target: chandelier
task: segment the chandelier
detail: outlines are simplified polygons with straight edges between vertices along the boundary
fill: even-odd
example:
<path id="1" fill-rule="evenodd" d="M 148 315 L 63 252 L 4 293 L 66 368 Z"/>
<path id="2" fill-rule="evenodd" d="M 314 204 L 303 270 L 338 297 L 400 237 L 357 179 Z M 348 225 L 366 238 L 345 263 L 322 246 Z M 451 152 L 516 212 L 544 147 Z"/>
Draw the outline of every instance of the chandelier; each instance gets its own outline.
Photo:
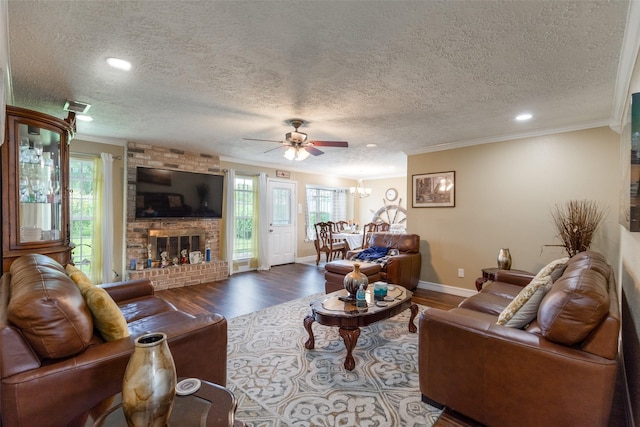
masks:
<path id="1" fill-rule="evenodd" d="M 358 180 L 358 186 L 356 187 L 351 187 L 349 188 L 351 195 L 356 195 L 356 194 L 361 198 L 365 198 L 371 195 L 372 191 L 372 188 L 364 187 L 362 180 Z"/>

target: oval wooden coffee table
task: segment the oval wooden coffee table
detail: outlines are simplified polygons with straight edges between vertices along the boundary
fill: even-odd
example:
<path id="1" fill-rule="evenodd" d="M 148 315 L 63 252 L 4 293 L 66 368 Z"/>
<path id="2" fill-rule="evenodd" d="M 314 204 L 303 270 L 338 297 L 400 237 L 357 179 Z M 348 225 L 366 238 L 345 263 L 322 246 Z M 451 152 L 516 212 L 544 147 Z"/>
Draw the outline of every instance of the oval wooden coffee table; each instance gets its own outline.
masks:
<path id="1" fill-rule="evenodd" d="M 389 296 L 395 299 L 382 308 L 375 304 L 373 292 L 373 288 L 371 284 L 366 292 L 366 306 L 358 307 L 355 301 L 344 301 L 348 295 L 346 290 L 336 291 L 310 303 L 312 313 L 304 319 L 304 326 L 310 336 L 305 344 L 305 348 L 314 349 L 315 341 L 312 328 L 313 321 L 322 325 L 339 327 L 339 332 L 345 344 L 347 352 L 344 364 L 345 369 L 352 370 L 356 367 L 352 353 L 361 332 L 360 327 L 367 326 L 378 321 L 390 318 L 409 308 L 411 310 L 411 314 L 408 326 L 409 332 L 417 332 L 414 320 L 418 313 L 418 306 L 411 302 L 412 293 L 401 286 L 397 286 L 392 290 L 387 291 Z"/>

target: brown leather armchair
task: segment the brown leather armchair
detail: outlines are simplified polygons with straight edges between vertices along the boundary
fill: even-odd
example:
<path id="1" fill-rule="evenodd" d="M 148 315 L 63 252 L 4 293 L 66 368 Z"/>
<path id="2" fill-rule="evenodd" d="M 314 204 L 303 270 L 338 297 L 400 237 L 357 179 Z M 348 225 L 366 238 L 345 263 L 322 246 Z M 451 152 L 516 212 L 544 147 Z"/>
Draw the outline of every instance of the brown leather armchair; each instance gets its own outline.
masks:
<path id="1" fill-rule="evenodd" d="M 419 317 L 419 382 L 424 402 L 445 406 L 488 426 L 607 426 L 615 387 L 620 319 L 615 282 L 611 269 L 602 255 L 592 252 L 583 252 L 574 256 L 538 306 L 536 319 L 520 330 L 496 324 L 499 315 L 525 285 L 522 274 L 510 275 L 508 271 L 500 271 L 496 281 L 486 283 L 480 292 L 462 301 L 458 307 L 448 311 L 428 307 Z"/>
<path id="2" fill-rule="evenodd" d="M 357 262 L 361 265 L 360 270 L 369 277 L 369 281 L 382 280 L 388 283 L 400 285 L 410 290 L 414 290 L 418 287 L 421 265 L 421 255 L 419 251 L 420 236 L 416 234 L 372 233 L 369 242 L 369 247 L 373 246 L 384 247 L 397 250 L 397 255 L 389 256 L 385 264 L 359 261 L 351 259 L 363 250 L 347 251 L 347 260 L 330 262 L 325 265 L 325 292 L 332 292 L 343 288 L 344 275 L 353 270 L 353 264 Z"/>
<path id="3" fill-rule="evenodd" d="M 227 323 L 225 318 L 218 314 L 194 316 L 177 310 L 173 305 L 154 295 L 154 288 L 148 279 L 101 285 L 118 304 L 127 322 L 131 337 L 105 342 L 94 329 L 91 314 L 75 283 L 67 275 L 63 267 L 45 255 L 26 255 L 13 262 L 9 272 L 2 276 L 0 286 L 0 419 L 2 425 L 13 427 L 83 425 L 89 411 L 105 400 L 121 391 L 124 372 L 134 346 L 134 339 L 144 333 L 157 331 L 166 333 L 178 377 L 196 377 L 222 385 L 226 384 L 227 344 Z M 17 323 L 29 325 L 20 328 Z"/>

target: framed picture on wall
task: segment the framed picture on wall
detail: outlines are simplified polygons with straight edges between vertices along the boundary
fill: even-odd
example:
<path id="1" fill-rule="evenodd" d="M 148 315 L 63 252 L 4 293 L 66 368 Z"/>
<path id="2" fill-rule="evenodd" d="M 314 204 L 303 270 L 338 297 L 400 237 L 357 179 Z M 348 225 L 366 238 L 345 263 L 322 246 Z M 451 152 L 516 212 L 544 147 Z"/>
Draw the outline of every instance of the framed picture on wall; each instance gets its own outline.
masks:
<path id="1" fill-rule="evenodd" d="M 447 172 L 442 172 L 413 175 L 412 198 L 412 207 L 416 208 L 431 207 L 455 207 L 455 171 L 449 171 Z"/>

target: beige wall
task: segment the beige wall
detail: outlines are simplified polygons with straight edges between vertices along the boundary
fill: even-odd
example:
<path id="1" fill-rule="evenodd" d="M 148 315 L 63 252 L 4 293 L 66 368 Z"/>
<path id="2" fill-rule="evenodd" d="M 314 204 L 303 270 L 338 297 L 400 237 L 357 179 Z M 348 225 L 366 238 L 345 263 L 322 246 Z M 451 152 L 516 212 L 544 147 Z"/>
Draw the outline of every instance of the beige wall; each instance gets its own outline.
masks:
<path id="1" fill-rule="evenodd" d="M 363 181 L 364 186 L 373 189 L 370 196 L 359 200 L 359 210 L 357 215 L 360 225 L 372 222 L 374 214 L 386 206 L 388 206 L 400 204 L 403 208 L 407 209 L 407 183 L 405 177 L 390 178 Z M 390 188 L 395 188 L 398 192 L 398 197 L 395 201 L 391 202 L 385 199 L 386 190 Z"/>
<path id="2" fill-rule="evenodd" d="M 119 276 L 115 280 L 123 280 L 126 267 L 124 259 L 124 209 L 123 205 L 125 198 L 125 193 L 124 172 L 126 155 L 124 146 L 92 142 L 77 138 L 71 141 L 70 148 L 71 153 L 87 154 L 99 157 L 102 152 L 109 153 L 114 156 L 113 167 L 113 221 L 114 225 L 113 258 L 114 261 L 113 268 Z M 117 155 L 120 159 L 114 159 Z"/>
<path id="3" fill-rule="evenodd" d="M 510 248 L 513 259 L 513 268 L 536 272 L 550 260 L 564 255 L 562 248 L 544 246 L 558 243 L 550 216 L 550 209 L 571 199 L 588 199 L 597 201 L 609 209 L 604 223 L 597 234 L 592 248 L 602 252 L 615 264 L 618 258 L 619 236 L 618 228 L 619 148 L 619 136 L 607 127 L 588 130 L 562 133 L 409 156 L 408 165 L 407 187 L 411 193 L 412 175 L 445 171 L 455 171 L 456 191 L 455 208 L 408 208 L 409 231 L 420 235 L 423 258 L 421 281 L 474 290 L 474 281 L 481 273 L 482 267 L 495 267 L 498 250 L 502 247 Z M 458 268 L 465 269 L 465 278 L 457 278 Z"/>
<path id="4" fill-rule="evenodd" d="M 289 180 L 293 181 L 297 183 L 297 203 L 302 205 L 302 213 L 296 208 L 297 216 L 297 249 L 296 258 L 315 256 L 316 252 L 312 241 L 305 240 L 305 191 L 306 185 L 318 185 L 339 188 L 348 188 L 357 184 L 355 180 L 334 177 L 323 175 L 316 175 L 303 173 L 294 171 L 290 171 L 290 175 Z M 267 173 L 268 178 L 276 178 L 276 169 L 230 162 L 221 160 L 221 169 L 235 169 L 236 174 L 243 173 L 251 173 L 256 174 L 262 172 Z M 355 217 L 354 212 L 358 212 L 360 208 L 360 201 L 356 198 L 350 207 L 347 220 Z"/>

